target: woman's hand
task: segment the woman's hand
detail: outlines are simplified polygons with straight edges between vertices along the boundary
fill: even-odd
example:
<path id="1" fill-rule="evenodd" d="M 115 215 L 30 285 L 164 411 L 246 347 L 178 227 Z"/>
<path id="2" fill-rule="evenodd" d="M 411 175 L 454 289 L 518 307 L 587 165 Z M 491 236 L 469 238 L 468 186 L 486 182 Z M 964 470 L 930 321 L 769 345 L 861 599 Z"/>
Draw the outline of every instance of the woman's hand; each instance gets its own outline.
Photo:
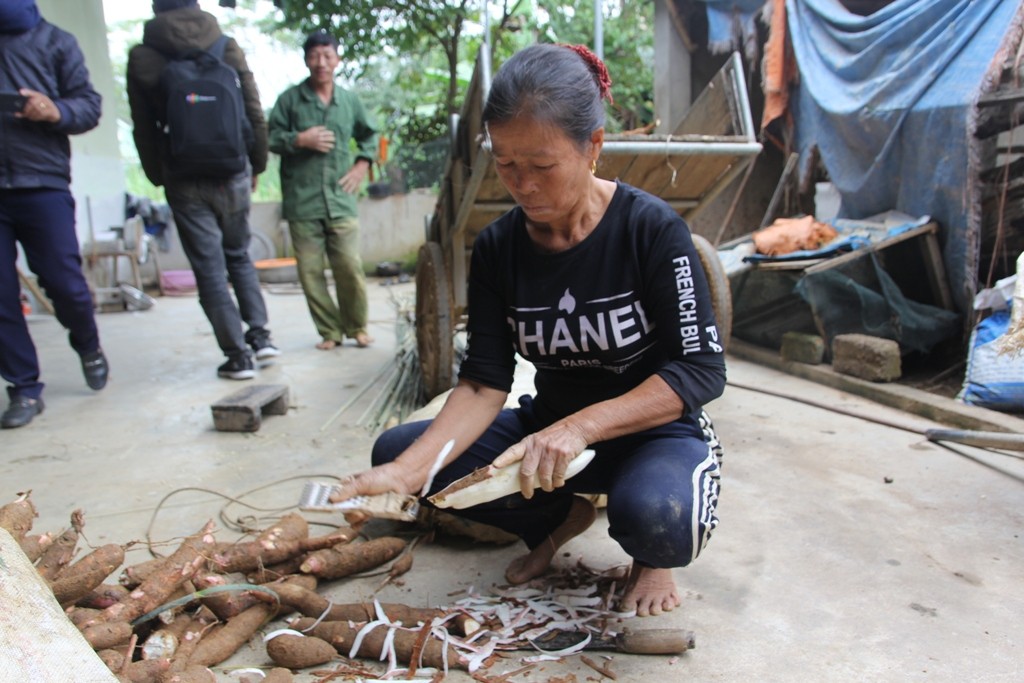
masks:
<path id="1" fill-rule="evenodd" d="M 370 495 L 391 492 L 416 495 L 419 491 L 419 487 L 409 480 L 409 473 L 400 465 L 396 462 L 390 462 L 343 478 L 340 483 L 341 489 L 330 497 L 330 502 L 340 502 L 359 495 Z"/>
<path id="2" fill-rule="evenodd" d="M 330 502 L 337 503 L 361 495 L 371 495 L 392 492 L 403 494 L 418 495 L 422 483 L 418 486 L 408 478 L 410 473 L 396 462 L 390 462 L 343 478 L 340 483 L 341 489 L 329 497 Z M 348 523 L 354 527 L 369 519 L 369 516 L 361 512 L 348 512 L 344 515 Z"/>
<path id="3" fill-rule="evenodd" d="M 528 436 L 501 454 L 493 463 L 495 467 L 503 467 L 521 460 L 520 471 L 520 485 L 523 496 L 528 499 L 532 497 L 534 489 L 534 475 L 539 480 L 541 489 L 550 492 L 565 485 L 565 474 L 570 462 L 586 448 L 588 443 L 579 430 L 568 423 L 556 423 L 556 424 Z"/>

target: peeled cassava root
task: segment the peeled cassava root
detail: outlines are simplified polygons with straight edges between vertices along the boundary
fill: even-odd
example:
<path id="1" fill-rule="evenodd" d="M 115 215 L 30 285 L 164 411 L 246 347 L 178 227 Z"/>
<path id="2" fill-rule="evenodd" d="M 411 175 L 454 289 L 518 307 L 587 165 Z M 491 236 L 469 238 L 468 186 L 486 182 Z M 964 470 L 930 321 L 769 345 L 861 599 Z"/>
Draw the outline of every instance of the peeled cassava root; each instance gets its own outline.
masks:
<path id="1" fill-rule="evenodd" d="M 439 508 L 464 509 L 516 493 L 521 490 L 519 477 L 521 461 L 502 468 L 497 468 L 492 465 L 479 469 L 453 483 L 427 499 Z M 586 449 L 574 458 L 566 468 L 565 479 L 573 477 L 585 468 L 591 461 L 596 453 L 592 449 Z M 535 474 L 533 482 L 533 489 L 541 488 L 539 478 Z"/>

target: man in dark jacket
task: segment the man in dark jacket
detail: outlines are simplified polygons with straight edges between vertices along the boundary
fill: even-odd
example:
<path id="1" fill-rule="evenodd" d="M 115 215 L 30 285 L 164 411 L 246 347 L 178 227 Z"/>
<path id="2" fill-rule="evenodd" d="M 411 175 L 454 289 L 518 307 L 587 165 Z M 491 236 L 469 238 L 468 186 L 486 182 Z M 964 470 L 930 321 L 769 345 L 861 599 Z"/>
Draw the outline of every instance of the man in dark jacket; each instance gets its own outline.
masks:
<path id="1" fill-rule="evenodd" d="M 268 155 L 266 126 L 255 80 L 237 43 L 229 37 L 224 50 L 223 61 L 238 72 L 246 114 L 253 133 L 246 170 L 227 178 L 182 177 L 173 173 L 169 163 L 166 127 L 167 98 L 160 85 L 161 75 L 168 62 L 195 50 L 208 50 L 223 34 L 214 16 L 200 9 L 196 0 L 153 0 L 154 17 L 145 24 L 142 43 L 131 48 L 127 68 L 127 91 L 134 127 L 133 135 L 143 169 L 154 186 L 163 185 L 185 253 L 196 278 L 200 303 L 211 324 L 218 343 L 227 360 L 218 369 L 218 376 L 231 379 L 249 379 L 255 376 L 253 353 L 259 362 L 280 355 L 270 340 L 267 313 L 256 271 L 248 252 L 251 236 L 249 221 L 251 189 L 255 187 L 257 176 L 265 170 Z M 238 305 L 228 288 L 229 280 Z M 248 328 L 243 334 L 243 320 Z"/>
<path id="2" fill-rule="evenodd" d="M 92 297 L 81 269 L 80 249 L 75 228 L 75 203 L 70 191 L 70 135 L 83 133 L 97 126 L 101 112 L 101 96 L 92 88 L 82 52 L 73 36 L 42 19 L 34 0 L 4 0 L 0 5 L 0 92 L 10 95 L 18 94 L 25 99 L 0 113 L 0 374 L 8 383 L 9 406 L 0 418 L 2 428 L 23 427 L 44 410 L 39 362 L 21 307 L 16 244 L 21 243 L 28 265 L 52 302 L 57 319 L 69 332 L 69 343 L 80 356 L 87 384 L 96 391 L 105 387 L 108 374 L 107 360 L 101 350 Z"/>

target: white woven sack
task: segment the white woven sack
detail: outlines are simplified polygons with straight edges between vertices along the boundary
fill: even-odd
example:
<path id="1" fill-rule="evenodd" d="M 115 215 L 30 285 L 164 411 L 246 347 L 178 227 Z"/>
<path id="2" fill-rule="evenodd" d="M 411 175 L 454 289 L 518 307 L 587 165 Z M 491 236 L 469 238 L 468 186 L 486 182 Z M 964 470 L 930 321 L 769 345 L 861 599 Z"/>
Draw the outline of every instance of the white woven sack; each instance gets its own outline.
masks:
<path id="1" fill-rule="evenodd" d="M 76 627 L 69 620 L 54 597 L 52 591 L 23 552 L 19 545 L 5 529 L 0 528 L 0 641 L 0 682 L 61 683 L 117 683 L 117 679 L 95 653 Z"/>

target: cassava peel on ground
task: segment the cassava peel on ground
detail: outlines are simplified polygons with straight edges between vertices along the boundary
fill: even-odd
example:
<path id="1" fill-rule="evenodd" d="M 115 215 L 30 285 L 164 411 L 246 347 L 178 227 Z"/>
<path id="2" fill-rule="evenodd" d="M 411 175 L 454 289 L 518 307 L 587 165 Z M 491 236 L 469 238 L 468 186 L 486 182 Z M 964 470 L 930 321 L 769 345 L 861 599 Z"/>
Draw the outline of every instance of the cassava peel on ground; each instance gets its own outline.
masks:
<path id="1" fill-rule="evenodd" d="M 399 555 L 407 544 L 400 538 L 385 536 L 358 544 L 337 546 L 311 553 L 301 568 L 302 572 L 326 579 L 336 579 L 378 567 Z"/>
<path id="2" fill-rule="evenodd" d="M 18 499 L 0 507 L 0 528 L 6 529 L 16 541 L 21 541 L 32 528 L 33 519 L 38 516 L 35 507 L 28 497 L 30 492 L 22 494 Z"/>
<path id="3" fill-rule="evenodd" d="M 292 669 L 302 669 L 327 663 L 336 657 L 338 653 L 331 644 L 315 636 L 306 636 L 283 633 L 275 636 L 266 642 L 266 653 L 278 665 Z"/>
<path id="4" fill-rule="evenodd" d="M 212 666 L 225 660 L 233 654 L 253 636 L 260 627 L 274 615 L 275 610 L 273 606 L 260 603 L 253 606 L 229 620 L 221 627 L 212 631 L 203 637 L 189 659 L 189 665 Z"/>
<path id="5" fill-rule="evenodd" d="M 124 561 L 124 547 L 112 542 L 96 549 L 73 564 L 66 567 L 50 585 L 58 602 L 65 607 L 78 601 L 103 583 Z"/>
<path id="6" fill-rule="evenodd" d="M 336 621 L 322 621 L 314 627 L 315 619 L 308 617 L 303 617 L 292 622 L 291 628 L 318 637 L 332 644 L 339 653 L 348 656 L 357 635 L 364 624 Z M 382 625 L 365 634 L 355 656 L 375 659 L 379 658 L 389 631 L 387 626 Z M 393 645 L 397 659 L 400 663 L 408 665 L 417 647 L 418 632 L 414 630 L 398 629 L 394 631 Z M 431 638 L 423 645 L 419 662 L 415 663 L 417 667 L 431 667 L 440 669 L 444 667 L 445 645 L 437 638 Z M 452 646 L 447 647 L 447 659 L 448 667 L 465 667 L 466 663 Z"/>
<path id="7" fill-rule="evenodd" d="M 52 581 L 71 560 L 74 555 L 80 532 L 84 525 L 83 514 L 81 510 L 75 510 L 71 516 L 71 527 L 59 535 L 49 547 L 44 550 L 36 565 L 39 574 L 48 581 Z"/>
<path id="8" fill-rule="evenodd" d="M 180 586 L 191 578 L 205 560 L 205 554 L 214 542 L 212 535 L 214 523 L 209 520 L 200 532 L 187 538 L 168 559 L 167 563 L 150 576 L 119 603 L 104 610 L 100 616 L 101 621 L 132 621 L 164 604 L 168 599 Z"/>

